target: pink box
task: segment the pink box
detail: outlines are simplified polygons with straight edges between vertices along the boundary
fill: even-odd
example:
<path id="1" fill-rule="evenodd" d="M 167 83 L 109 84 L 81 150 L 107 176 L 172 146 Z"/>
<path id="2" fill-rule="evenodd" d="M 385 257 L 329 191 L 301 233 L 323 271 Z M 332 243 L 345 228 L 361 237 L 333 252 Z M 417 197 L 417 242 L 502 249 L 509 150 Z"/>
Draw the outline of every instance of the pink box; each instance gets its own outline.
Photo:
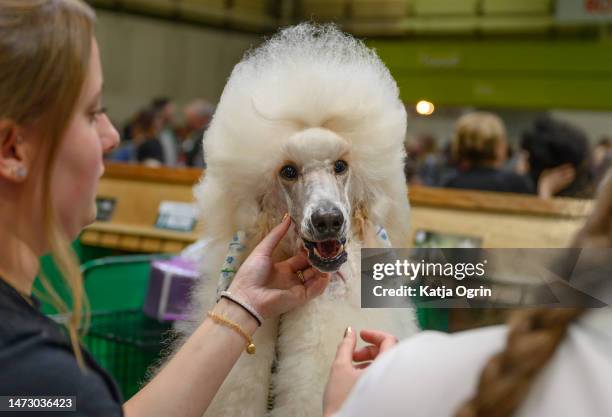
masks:
<path id="1" fill-rule="evenodd" d="M 154 261 L 152 262 L 149 282 L 147 294 L 143 310 L 146 315 L 160 321 L 173 321 L 186 319 L 186 309 L 188 305 L 189 295 L 193 286 L 199 275 L 196 265 L 192 262 L 183 258 L 177 257 L 171 259 Z"/>

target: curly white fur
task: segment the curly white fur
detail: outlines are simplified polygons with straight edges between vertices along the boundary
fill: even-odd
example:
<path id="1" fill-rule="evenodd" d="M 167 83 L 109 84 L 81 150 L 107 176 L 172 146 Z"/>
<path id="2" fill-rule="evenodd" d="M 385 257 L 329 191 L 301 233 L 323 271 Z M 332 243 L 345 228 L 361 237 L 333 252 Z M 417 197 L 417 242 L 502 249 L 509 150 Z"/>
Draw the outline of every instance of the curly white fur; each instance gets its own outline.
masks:
<path id="1" fill-rule="evenodd" d="M 258 330 L 255 340 L 259 350 L 255 357 L 241 357 L 205 416 L 260 417 L 265 416 L 270 384 L 275 398 L 271 416 L 313 417 L 321 414 L 322 393 L 336 346 L 347 325 L 385 329 L 403 337 L 415 331 L 413 312 L 404 310 L 368 310 L 360 308 L 360 247 L 377 245 L 371 238 L 374 224 L 383 225 L 396 246 L 407 245 L 409 228 L 409 209 L 403 167 L 406 114 L 393 78 L 375 53 L 361 42 L 329 25 L 300 24 L 283 30 L 259 48 L 251 52 L 235 67 L 221 97 L 216 113 L 204 139 L 204 149 L 208 167 L 205 177 L 195 192 L 201 206 L 207 245 L 200 260 L 206 280 L 194 291 L 192 306 L 193 325 L 185 327 L 187 334 L 197 325 L 214 300 L 217 279 L 229 241 L 238 229 L 253 237 L 247 246 L 249 250 L 278 222 L 287 208 L 278 180 L 278 166 L 283 163 L 282 144 L 293 134 L 311 128 L 323 128 L 333 132 L 349 144 L 351 174 L 349 195 L 352 211 L 351 232 L 347 246 L 349 261 L 340 269 L 348 281 L 344 284 L 340 279 L 332 283 L 325 294 L 302 308 L 283 316 L 279 322 L 271 321 Z M 275 253 L 279 260 L 296 252 L 298 239 L 292 230 Z M 272 376 L 270 370 L 275 354 L 278 358 L 277 372 Z"/>

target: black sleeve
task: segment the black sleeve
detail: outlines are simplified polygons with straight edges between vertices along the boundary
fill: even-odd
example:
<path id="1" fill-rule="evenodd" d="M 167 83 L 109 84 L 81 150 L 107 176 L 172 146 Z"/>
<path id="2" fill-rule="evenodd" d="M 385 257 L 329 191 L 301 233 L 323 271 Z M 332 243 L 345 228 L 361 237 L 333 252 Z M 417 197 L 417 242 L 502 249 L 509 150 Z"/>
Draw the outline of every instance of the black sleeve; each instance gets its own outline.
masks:
<path id="1" fill-rule="evenodd" d="M 139 146 L 137 150 L 137 161 L 142 162 L 151 159 L 164 163 L 164 158 L 163 149 L 159 140 L 155 139 L 148 139 Z"/>
<path id="2" fill-rule="evenodd" d="M 522 176 L 515 173 L 509 173 L 507 180 L 506 180 L 510 187 L 509 191 L 515 193 L 529 194 L 533 194 L 534 190 L 530 180 L 527 178 Z"/>
<path id="3" fill-rule="evenodd" d="M 454 188 L 455 184 L 456 174 L 452 173 L 454 174 L 447 175 L 443 177 L 440 181 L 439 186 L 443 188 Z"/>
<path id="4" fill-rule="evenodd" d="M 112 395 L 104 375 L 93 369 L 89 368 L 84 371 L 80 368 L 72 352 L 62 346 L 58 346 L 41 341 L 37 337 L 33 337 L 0 351 L 0 396 L 76 396 L 76 411 L 56 412 L 36 412 L 31 415 L 83 417 L 123 417 L 122 405 Z M 19 412 L 0 412 L 1 417 L 24 417 L 31 414 L 21 411 Z"/>

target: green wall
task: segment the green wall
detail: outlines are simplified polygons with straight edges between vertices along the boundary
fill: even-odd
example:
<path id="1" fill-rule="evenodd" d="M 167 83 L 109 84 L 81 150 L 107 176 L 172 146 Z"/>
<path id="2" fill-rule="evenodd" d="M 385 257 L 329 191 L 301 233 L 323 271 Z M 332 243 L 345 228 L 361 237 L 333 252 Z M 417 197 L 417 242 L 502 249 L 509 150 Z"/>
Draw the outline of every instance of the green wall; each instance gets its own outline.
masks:
<path id="1" fill-rule="evenodd" d="M 366 43 L 375 48 L 398 82 L 403 100 L 411 104 L 424 98 L 438 105 L 544 109 L 554 108 L 612 110 L 612 42 L 595 41 L 499 40 L 482 41 L 465 39 L 460 41 L 436 40 L 423 41 L 409 40 L 374 40 Z"/>

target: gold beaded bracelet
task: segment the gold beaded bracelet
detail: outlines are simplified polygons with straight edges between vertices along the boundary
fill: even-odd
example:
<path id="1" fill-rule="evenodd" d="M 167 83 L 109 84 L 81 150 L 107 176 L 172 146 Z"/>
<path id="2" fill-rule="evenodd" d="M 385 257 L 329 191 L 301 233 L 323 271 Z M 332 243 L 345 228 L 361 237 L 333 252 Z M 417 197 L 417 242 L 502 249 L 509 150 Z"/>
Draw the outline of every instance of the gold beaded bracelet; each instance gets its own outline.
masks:
<path id="1" fill-rule="evenodd" d="M 219 324 L 223 325 L 232 329 L 238 333 L 244 338 L 246 339 L 247 343 L 246 352 L 249 354 L 253 354 L 256 352 L 256 348 L 251 337 L 237 324 L 233 322 L 226 318 L 216 314 L 211 311 L 210 310 L 207 314 L 213 321 Z"/>

